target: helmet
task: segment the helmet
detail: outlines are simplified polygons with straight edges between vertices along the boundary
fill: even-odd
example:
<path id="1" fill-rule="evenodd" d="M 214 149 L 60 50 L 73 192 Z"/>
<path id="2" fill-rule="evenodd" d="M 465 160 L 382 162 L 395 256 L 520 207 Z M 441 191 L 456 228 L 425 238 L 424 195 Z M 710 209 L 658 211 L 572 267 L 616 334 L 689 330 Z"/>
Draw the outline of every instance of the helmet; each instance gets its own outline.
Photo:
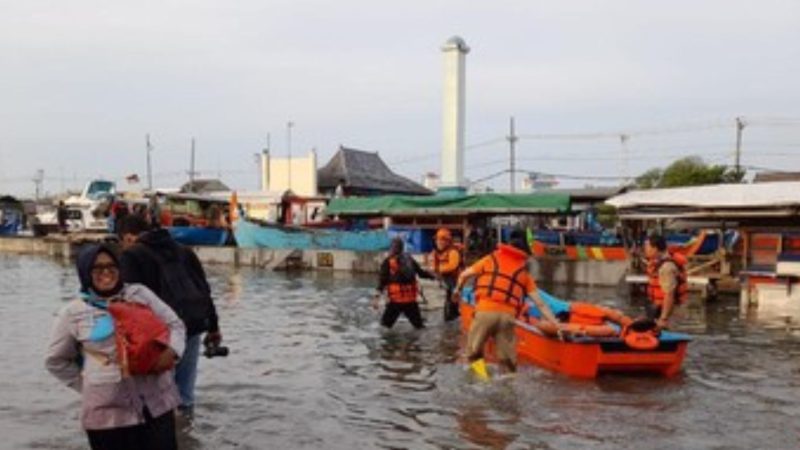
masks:
<path id="1" fill-rule="evenodd" d="M 448 229 L 444 228 L 440 228 L 436 233 L 435 238 L 437 240 L 448 240 L 448 241 L 452 240 L 452 235 L 450 231 Z"/>

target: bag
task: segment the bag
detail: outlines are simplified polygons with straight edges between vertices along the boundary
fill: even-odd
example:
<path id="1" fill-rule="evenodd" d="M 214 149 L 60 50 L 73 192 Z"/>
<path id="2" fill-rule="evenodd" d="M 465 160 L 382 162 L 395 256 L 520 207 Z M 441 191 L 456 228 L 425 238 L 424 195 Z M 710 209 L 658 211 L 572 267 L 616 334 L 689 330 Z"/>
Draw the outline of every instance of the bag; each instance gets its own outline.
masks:
<path id="1" fill-rule="evenodd" d="M 118 357 L 118 361 L 125 375 L 142 375 L 156 373 L 155 366 L 164 350 L 169 347 L 169 327 L 147 306 L 132 302 L 116 301 L 109 303 L 107 310 L 114 319 L 115 341 Z M 174 360 L 170 367 L 162 368 L 159 372 L 169 369 L 174 365 Z"/>

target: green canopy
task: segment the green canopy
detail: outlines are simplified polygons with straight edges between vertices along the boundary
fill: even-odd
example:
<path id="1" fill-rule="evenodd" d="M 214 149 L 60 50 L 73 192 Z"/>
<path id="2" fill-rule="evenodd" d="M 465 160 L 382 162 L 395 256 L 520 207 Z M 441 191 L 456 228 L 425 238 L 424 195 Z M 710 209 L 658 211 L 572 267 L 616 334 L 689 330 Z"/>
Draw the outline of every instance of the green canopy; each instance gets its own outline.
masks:
<path id="1" fill-rule="evenodd" d="M 328 215 L 351 216 L 433 216 L 440 215 L 511 214 L 553 214 L 570 212 L 570 198 L 568 194 L 550 193 L 510 194 L 499 194 L 491 193 L 462 196 L 394 196 L 338 198 L 331 200 L 326 209 Z"/>

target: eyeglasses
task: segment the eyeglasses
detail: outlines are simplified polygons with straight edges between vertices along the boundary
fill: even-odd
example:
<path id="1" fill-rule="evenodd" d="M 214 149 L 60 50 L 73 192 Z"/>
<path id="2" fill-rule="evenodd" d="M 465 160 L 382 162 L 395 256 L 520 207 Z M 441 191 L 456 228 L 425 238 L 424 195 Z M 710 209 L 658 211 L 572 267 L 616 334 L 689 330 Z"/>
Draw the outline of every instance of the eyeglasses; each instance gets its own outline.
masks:
<path id="1" fill-rule="evenodd" d="M 99 275 L 103 273 L 116 274 L 120 271 L 116 264 L 97 264 L 92 267 L 91 272 L 92 275 Z"/>

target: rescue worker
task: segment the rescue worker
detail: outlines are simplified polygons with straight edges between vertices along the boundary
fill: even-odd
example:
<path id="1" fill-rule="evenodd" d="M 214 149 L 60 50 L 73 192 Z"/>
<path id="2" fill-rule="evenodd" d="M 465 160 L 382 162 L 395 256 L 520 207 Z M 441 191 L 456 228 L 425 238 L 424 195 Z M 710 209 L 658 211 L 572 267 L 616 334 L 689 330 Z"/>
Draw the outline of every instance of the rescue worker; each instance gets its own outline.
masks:
<path id="1" fill-rule="evenodd" d="M 403 251 L 404 245 L 401 238 L 394 238 L 391 243 L 389 254 L 381 264 L 379 283 L 374 299 L 375 306 L 385 290 L 389 301 L 388 301 L 381 319 L 381 324 L 389 329 L 393 326 L 401 314 L 405 315 L 411 324 L 418 329 L 425 328 L 417 300 L 419 290 L 417 281 L 417 277 L 428 279 L 435 279 L 434 275 L 422 269 L 416 261 L 408 254 Z"/>
<path id="2" fill-rule="evenodd" d="M 442 228 L 437 231 L 435 238 L 435 247 L 430 256 L 432 269 L 437 278 L 446 290 L 446 300 L 444 304 L 444 322 L 451 321 L 459 317 L 459 311 L 458 304 L 452 301 L 454 291 L 460 272 L 463 267 L 463 262 L 461 252 L 453 243 L 451 232 L 448 229 Z"/>
<path id="3" fill-rule="evenodd" d="M 467 340 L 467 357 L 474 371 L 483 378 L 487 377 L 483 356 L 484 346 L 489 338 L 493 338 L 496 346 L 497 356 L 502 367 L 508 372 L 516 372 L 516 340 L 515 333 L 516 319 L 526 311 L 526 296 L 531 298 L 542 314 L 543 320 L 554 323 L 559 332 L 562 328 L 549 306 L 539 296 L 534 278 L 529 273 L 528 261 L 531 253 L 524 231 L 515 229 L 510 236 L 508 244 L 498 244 L 497 249 L 468 268 L 460 275 L 455 291 L 456 299 L 460 298 L 460 293 L 465 284 L 471 279 L 475 279 L 474 289 L 476 304 L 475 313 Z"/>
<path id="4" fill-rule="evenodd" d="M 676 253 L 672 254 L 668 250 L 665 238 L 660 235 L 650 235 L 645 242 L 644 252 L 648 262 L 647 268 L 648 280 L 647 290 L 650 301 L 646 307 L 647 318 L 654 320 L 657 329 L 662 329 L 667 327 L 676 306 L 685 302 L 688 296 L 688 285 L 686 267 L 687 260 L 683 255 Z"/>

